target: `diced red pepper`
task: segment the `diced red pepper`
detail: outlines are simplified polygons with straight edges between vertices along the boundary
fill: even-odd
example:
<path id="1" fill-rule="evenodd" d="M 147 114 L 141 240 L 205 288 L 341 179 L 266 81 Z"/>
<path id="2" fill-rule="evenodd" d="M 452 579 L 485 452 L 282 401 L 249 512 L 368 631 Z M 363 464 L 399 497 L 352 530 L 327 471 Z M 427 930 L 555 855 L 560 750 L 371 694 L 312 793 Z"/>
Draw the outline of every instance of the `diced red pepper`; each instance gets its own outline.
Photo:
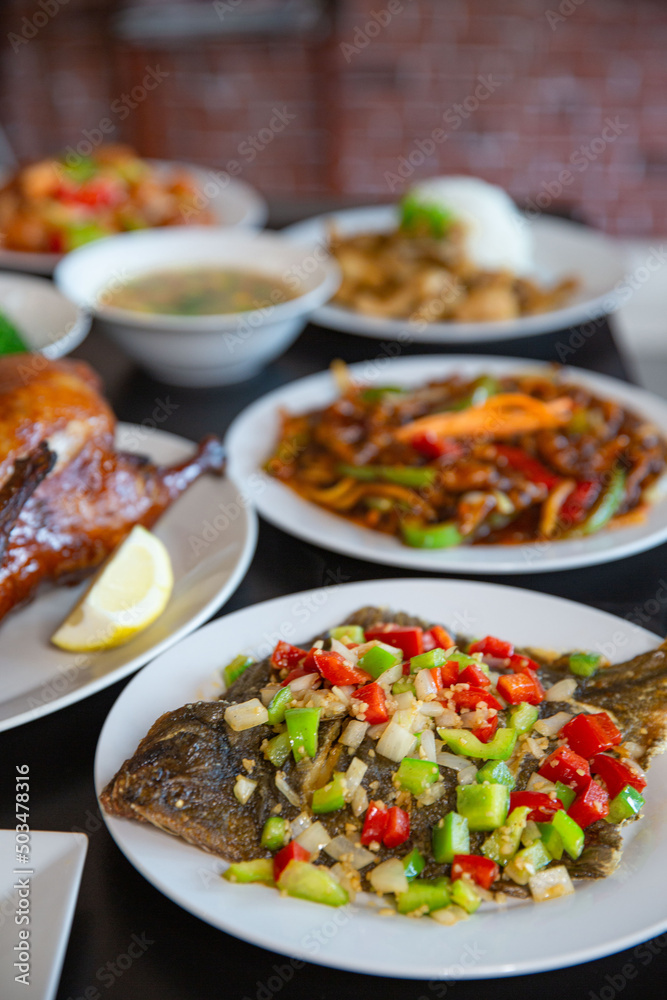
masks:
<path id="1" fill-rule="evenodd" d="M 623 736 L 606 711 L 592 715 L 580 714 L 571 719 L 560 731 L 559 736 L 566 738 L 573 750 L 588 759 L 620 743 Z"/>
<path id="2" fill-rule="evenodd" d="M 278 851 L 274 858 L 273 864 L 274 872 L 274 880 L 277 882 L 282 872 L 292 860 L 296 860 L 309 861 L 311 856 L 309 852 L 294 840 Z"/>
<path id="3" fill-rule="evenodd" d="M 456 661 L 448 661 L 440 667 L 442 679 L 442 687 L 450 687 L 459 682 L 459 669 Z"/>
<path id="4" fill-rule="evenodd" d="M 575 752 L 570 746 L 563 745 L 549 755 L 543 762 L 537 773 L 553 782 L 559 781 L 578 792 L 585 789 L 590 779 L 590 770 L 588 761 Z"/>
<path id="5" fill-rule="evenodd" d="M 604 782 L 611 798 L 615 798 L 626 785 L 630 785 L 641 793 L 646 787 L 646 779 L 636 770 L 629 765 L 618 759 L 607 754 L 601 753 L 593 757 L 590 762 L 591 773 L 601 778 Z"/>
<path id="6" fill-rule="evenodd" d="M 520 807 L 530 807 L 531 811 L 526 818 L 535 822 L 549 822 L 555 813 L 565 807 L 559 799 L 552 799 L 548 794 L 528 791 L 512 792 L 510 796 L 510 811 Z"/>
<path id="7" fill-rule="evenodd" d="M 405 660 L 424 652 L 423 639 L 423 629 L 416 627 L 399 626 L 391 624 L 381 624 L 365 632 L 366 641 L 378 640 L 402 650 Z"/>
<path id="8" fill-rule="evenodd" d="M 449 634 L 442 626 L 437 625 L 423 632 L 423 646 L 424 652 L 437 648 L 448 649 L 455 645 L 453 638 Z"/>
<path id="9" fill-rule="evenodd" d="M 490 680 L 487 674 L 479 666 L 469 665 L 462 670 L 459 674 L 458 683 L 466 683 L 472 686 L 485 688 L 490 687 Z"/>
<path id="10" fill-rule="evenodd" d="M 586 786 L 577 797 L 568 810 L 568 814 L 583 830 L 594 822 L 607 816 L 609 812 L 609 795 L 598 782 L 590 778 Z"/>
<path id="11" fill-rule="evenodd" d="M 279 641 L 274 649 L 270 659 L 272 665 L 278 669 L 293 669 L 303 661 L 307 655 L 307 651 L 281 640 Z"/>
<path id="12" fill-rule="evenodd" d="M 500 874 L 500 868 L 495 862 L 488 858 L 474 854 L 470 855 L 454 855 L 451 870 L 452 882 L 466 876 L 486 890 L 497 880 Z"/>
<path id="13" fill-rule="evenodd" d="M 388 811 L 387 823 L 383 837 L 384 846 L 390 849 L 395 848 L 409 839 L 410 833 L 410 821 L 408 813 L 399 807 L 393 805 Z"/>
<path id="14" fill-rule="evenodd" d="M 539 461 L 527 452 L 520 448 L 507 445 L 496 445 L 496 451 L 498 455 L 504 457 L 511 468 L 521 473 L 531 482 L 543 485 L 549 490 L 553 489 L 561 480 L 560 476 L 552 472 Z"/>
<path id="15" fill-rule="evenodd" d="M 441 667 L 436 667 L 428 669 L 433 679 L 437 689 L 441 690 L 443 686 L 442 681 L 442 674 Z"/>
<path id="16" fill-rule="evenodd" d="M 313 655 L 313 661 L 319 673 L 333 685 L 349 685 L 364 684 L 372 678 L 368 673 L 354 666 L 340 654 L 334 651 L 314 650 Z"/>
<path id="17" fill-rule="evenodd" d="M 479 653 L 498 659 L 507 659 L 513 655 L 514 648 L 512 644 L 491 636 L 488 636 L 472 643 L 469 648 L 469 654 Z"/>
<path id="18" fill-rule="evenodd" d="M 566 498 L 559 510 L 558 520 L 564 529 L 581 521 L 587 511 L 594 503 L 600 493 L 601 483 L 594 481 L 583 481 L 578 483 Z"/>
<path id="19" fill-rule="evenodd" d="M 453 439 L 439 438 L 432 434 L 427 432 L 421 432 L 412 437 L 410 441 L 413 448 L 426 457 L 432 459 L 441 457 L 445 455 L 452 458 L 461 456 L 464 450 L 462 445 Z"/>
<path id="20" fill-rule="evenodd" d="M 381 843 L 384 836 L 388 821 L 389 810 L 384 804 L 371 801 L 366 812 L 362 831 L 360 839 L 361 844 L 366 846 L 373 842 Z"/>
<path id="21" fill-rule="evenodd" d="M 384 691 L 379 684 L 374 682 L 358 689 L 353 694 L 353 698 L 365 702 L 368 707 L 364 716 L 364 720 L 372 725 L 380 724 L 387 721 L 389 716 L 386 704 L 386 697 Z"/>
<path id="22" fill-rule="evenodd" d="M 493 737 L 498 729 L 499 721 L 498 715 L 491 717 L 484 723 L 474 729 L 473 734 L 483 743 L 488 743 Z"/>
<path id="23" fill-rule="evenodd" d="M 539 669 L 539 664 L 529 657 L 518 654 L 513 654 L 509 659 L 509 666 L 513 671 L 515 673 L 523 673 L 527 671 L 537 672 Z"/>
<path id="24" fill-rule="evenodd" d="M 524 702 L 534 705 L 540 704 L 544 698 L 544 690 L 537 676 L 533 671 L 527 670 L 525 672 L 509 675 L 504 675 L 499 678 L 496 686 L 499 694 L 510 704 L 518 704 Z"/>
<path id="25" fill-rule="evenodd" d="M 498 700 L 488 691 L 482 688 L 475 687 L 471 687 L 467 689 L 462 689 L 454 688 L 451 693 L 451 697 L 457 710 L 463 709 L 470 711 L 474 710 L 480 702 L 491 708 L 502 710 L 502 706 Z"/>

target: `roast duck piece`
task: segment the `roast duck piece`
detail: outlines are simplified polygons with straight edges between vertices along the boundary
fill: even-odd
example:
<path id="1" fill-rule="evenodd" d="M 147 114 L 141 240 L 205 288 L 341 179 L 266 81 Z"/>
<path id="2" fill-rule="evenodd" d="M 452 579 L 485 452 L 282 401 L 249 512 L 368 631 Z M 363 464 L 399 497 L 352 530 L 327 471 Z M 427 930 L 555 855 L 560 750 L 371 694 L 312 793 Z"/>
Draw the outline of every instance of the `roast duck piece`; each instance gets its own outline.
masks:
<path id="1" fill-rule="evenodd" d="M 223 473 L 225 462 L 221 441 L 213 435 L 203 439 L 191 458 L 176 466 L 160 467 L 141 456 L 117 451 L 114 445 L 116 418 L 101 393 L 100 378 L 81 361 L 48 361 L 39 355 L 19 354 L 0 358 L 0 620 L 11 610 L 31 599 L 41 584 L 75 583 L 95 569 L 118 545 L 136 523 L 150 528 L 165 510 L 204 472 Z"/>

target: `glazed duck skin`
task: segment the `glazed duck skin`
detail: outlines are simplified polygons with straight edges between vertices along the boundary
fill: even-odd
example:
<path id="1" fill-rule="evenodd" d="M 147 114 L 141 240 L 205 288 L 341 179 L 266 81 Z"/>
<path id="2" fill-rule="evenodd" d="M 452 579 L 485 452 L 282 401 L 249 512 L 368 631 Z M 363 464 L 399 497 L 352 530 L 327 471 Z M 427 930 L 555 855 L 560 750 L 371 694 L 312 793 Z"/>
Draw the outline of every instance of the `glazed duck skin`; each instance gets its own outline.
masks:
<path id="1" fill-rule="evenodd" d="M 149 528 L 195 479 L 207 472 L 223 473 L 225 456 L 218 438 L 204 438 L 193 457 L 174 467 L 159 467 L 140 456 L 116 451 L 114 444 L 115 416 L 102 396 L 99 378 L 82 361 L 49 361 L 33 355 L 14 355 L 0 359 L 0 621 L 9 611 L 31 599 L 42 584 L 75 582 L 95 569 L 117 546 L 136 523 Z"/>

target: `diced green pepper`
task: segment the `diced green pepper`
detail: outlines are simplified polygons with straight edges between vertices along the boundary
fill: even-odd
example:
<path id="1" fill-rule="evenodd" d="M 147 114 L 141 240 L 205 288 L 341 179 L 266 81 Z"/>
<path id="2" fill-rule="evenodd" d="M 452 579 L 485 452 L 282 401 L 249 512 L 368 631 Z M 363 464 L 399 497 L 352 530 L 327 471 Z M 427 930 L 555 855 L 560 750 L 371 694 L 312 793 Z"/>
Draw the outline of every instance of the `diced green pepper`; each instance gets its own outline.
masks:
<path id="1" fill-rule="evenodd" d="M 449 521 L 431 524 L 414 517 L 405 517 L 401 523 L 401 532 L 404 543 L 411 547 L 431 549 L 439 549 L 457 546 L 463 541 L 463 537 L 454 521 Z"/>
<path id="2" fill-rule="evenodd" d="M 478 909 L 481 903 L 481 899 L 475 887 L 469 880 L 460 878 L 453 881 L 451 888 L 451 897 L 452 903 L 462 907 L 467 913 L 472 914 Z"/>
<path id="3" fill-rule="evenodd" d="M 293 698 L 292 692 L 289 686 L 285 686 L 280 688 L 271 701 L 268 707 L 268 721 L 270 725 L 276 725 L 283 722 L 285 718 L 285 712 L 289 707 Z"/>
<path id="4" fill-rule="evenodd" d="M 438 732 L 441 738 L 455 754 L 486 760 L 506 760 L 510 758 L 514 749 L 517 738 L 517 730 L 506 728 L 498 729 L 492 740 L 485 744 L 476 737 L 472 732 L 462 729 L 449 729 L 439 728 Z"/>
<path id="5" fill-rule="evenodd" d="M 416 796 L 422 795 L 426 791 L 427 787 L 437 781 L 439 774 L 438 764 L 425 760 L 407 757 L 401 761 L 395 776 L 399 786 L 409 791 Z"/>
<path id="6" fill-rule="evenodd" d="M 402 861 L 406 877 L 410 881 L 420 875 L 425 866 L 425 860 L 422 854 L 417 848 L 413 848 L 407 855 L 403 857 Z"/>
<path id="7" fill-rule="evenodd" d="M 63 227 L 62 234 L 65 250 L 70 251 L 84 245 L 89 242 L 102 238 L 111 234 L 111 229 L 95 222 L 79 222 L 75 223 L 69 223 Z"/>
<path id="8" fill-rule="evenodd" d="M 409 677 L 405 676 L 396 681 L 392 686 L 392 694 L 397 695 L 409 692 L 416 696 L 416 689 L 414 683 Z"/>
<path id="9" fill-rule="evenodd" d="M 364 630 L 361 625 L 348 624 L 346 625 L 338 626 L 330 629 L 329 633 L 331 638 L 336 639 L 341 642 L 346 639 L 357 644 L 362 644 L 365 640 Z"/>
<path id="10" fill-rule="evenodd" d="M 76 184 L 82 184 L 93 177 L 97 172 L 97 164 L 91 157 L 77 157 L 76 161 L 70 164 L 60 160 L 59 166 L 63 173 Z"/>
<path id="11" fill-rule="evenodd" d="M 641 810 L 645 802 L 644 797 L 632 786 L 628 784 L 621 791 L 609 804 L 609 812 L 606 818 L 606 822 L 613 824 L 635 817 Z"/>
<path id="12" fill-rule="evenodd" d="M 552 823 L 538 823 L 541 839 L 550 855 L 555 860 L 561 860 L 564 849 L 562 838 Z"/>
<path id="13" fill-rule="evenodd" d="M 316 866 L 309 862 L 292 859 L 282 872 L 278 881 L 278 888 L 291 896 L 331 906 L 340 906 L 346 904 L 349 900 L 348 893 L 343 887 L 327 869 L 321 866 Z"/>
<path id="14" fill-rule="evenodd" d="M 561 838 L 563 844 L 563 848 L 574 861 L 580 856 L 584 846 L 584 831 L 564 810 L 560 810 L 554 814 L 552 821 L 552 825 Z"/>
<path id="15" fill-rule="evenodd" d="M 426 466 L 422 467 L 406 466 L 356 466 L 343 463 L 338 465 L 337 470 L 341 475 L 365 481 L 383 481 L 414 488 L 419 488 L 432 485 L 437 477 L 437 469 Z"/>
<path id="16" fill-rule="evenodd" d="M 586 677 L 594 675 L 598 669 L 602 658 L 600 654 L 579 652 L 571 654 L 569 658 L 569 666 L 572 673 L 579 676 Z"/>
<path id="17" fill-rule="evenodd" d="M 568 786 L 559 781 L 555 783 L 556 796 L 563 805 L 566 812 L 573 803 L 576 797 L 576 791 Z"/>
<path id="18" fill-rule="evenodd" d="M 449 410 L 455 411 L 459 411 L 467 409 L 472 406 L 477 406 L 482 404 L 491 396 L 495 395 L 501 391 L 501 386 L 497 379 L 487 375 L 482 375 L 475 380 L 472 384 L 472 391 L 448 407 Z"/>
<path id="19" fill-rule="evenodd" d="M 283 732 L 269 740 L 264 749 L 265 757 L 278 768 L 282 767 L 286 761 L 290 753 L 291 747 L 289 736 L 287 732 Z"/>
<path id="20" fill-rule="evenodd" d="M 521 836 L 525 828 L 528 816 L 531 811 L 529 807 L 516 807 L 510 814 L 500 827 L 496 829 L 485 841 L 481 849 L 482 854 L 488 858 L 503 866 L 507 864 L 515 854 L 519 847 Z"/>
<path id="21" fill-rule="evenodd" d="M 320 708 L 298 708 L 285 710 L 285 720 L 290 743 L 295 761 L 298 763 L 307 757 L 315 757 L 317 751 L 320 714 Z"/>
<path id="22" fill-rule="evenodd" d="M 225 682 L 228 688 L 238 677 L 240 677 L 248 667 L 254 663 L 253 658 L 244 654 L 240 654 L 224 667 L 223 674 Z"/>
<path id="23" fill-rule="evenodd" d="M 443 877 L 436 879 L 414 879 L 410 884 L 406 892 L 398 894 L 396 898 L 398 913 L 405 914 L 426 906 L 428 912 L 446 907 L 451 903 L 450 884 L 449 880 Z"/>
<path id="24" fill-rule="evenodd" d="M 396 386 L 383 386 L 381 387 L 375 387 L 366 389 L 362 391 L 361 396 L 364 401 L 373 403 L 381 400 L 385 394 L 403 394 L 407 391 L 404 388 Z"/>
<path id="25" fill-rule="evenodd" d="M 469 824 L 465 817 L 454 811 L 449 811 L 432 829 L 432 847 L 434 859 L 438 863 L 451 863 L 455 854 L 470 854 Z"/>
<path id="26" fill-rule="evenodd" d="M 358 664 L 360 668 L 368 673 L 375 679 L 379 678 L 385 671 L 395 666 L 402 661 L 402 652 L 399 650 L 392 651 L 389 647 L 383 644 L 371 647 L 360 659 Z"/>
<path id="27" fill-rule="evenodd" d="M 506 785 L 484 785 L 472 784 L 457 786 L 457 811 L 466 818 L 470 831 L 491 831 L 503 825 L 507 817 L 509 808 L 510 792 Z"/>
<path id="28" fill-rule="evenodd" d="M 290 839 L 290 823 L 285 819 L 278 816 L 272 816 L 265 822 L 261 837 L 261 845 L 267 849 L 273 851 L 277 851 L 286 845 Z"/>
<path id="29" fill-rule="evenodd" d="M 505 874 L 519 885 L 526 885 L 532 875 L 544 868 L 551 862 L 552 858 L 541 839 L 537 840 L 531 846 L 518 851 L 505 868 Z"/>
<path id="30" fill-rule="evenodd" d="M 430 669 L 441 666 L 448 660 L 445 651 L 440 648 L 434 648 L 433 650 L 413 656 L 410 660 L 410 671 L 412 675 L 423 669 Z"/>
<path id="31" fill-rule="evenodd" d="M 515 780 L 511 772 L 505 763 L 501 761 L 488 761 L 478 770 L 476 779 L 478 783 L 483 784 L 485 781 L 494 784 L 502 784 L 507 786 L 511 791 L 515 786 Z"/>
<path id="32" fill-rule="evenodd" d="M 626 474 L 621 466 L 617 465 L 613 470 L 608 482 L 593 506 L 581 523 L 569 530 L 566 534 L 571 537 L 587 536 L 598 532 L 607 525 L 622 504 L 625 494 Z"/>
<path id="33" fill-rule="evenodd" d="M 269 885 L 274 885 L 273 869 L 273 860 L 268 857 L 249 861 L 230 864 L 226 871 L 223 874 L 223 878 L 230 882 L 245 883 L 260 882 Z"/>
<path id="34" fill-rule="evenodd" d="M 520 703 L 512 706 L 509 710 L 509 726 L 519 734 L 531 731 L 539 716 L 539 711 L 538 707 L 525 703 Z"/>
<path id="35" fill-rule="evenodd" d="M 0 313 L 0 355 L 23 353 L 28 350 L 19 332 L 13 323 L 2 313 Z"/>
<path id="36" fill-rule="evenodd" d="M 335 772 L 331 781 L 322 787 L 317 789 L 313 792 L 312 803 L 311 807 L 314 814 L 318 814 L 327 813 L 339 810 L 343 808 L 345 803 L 345 774 L 340 772 Z"/>

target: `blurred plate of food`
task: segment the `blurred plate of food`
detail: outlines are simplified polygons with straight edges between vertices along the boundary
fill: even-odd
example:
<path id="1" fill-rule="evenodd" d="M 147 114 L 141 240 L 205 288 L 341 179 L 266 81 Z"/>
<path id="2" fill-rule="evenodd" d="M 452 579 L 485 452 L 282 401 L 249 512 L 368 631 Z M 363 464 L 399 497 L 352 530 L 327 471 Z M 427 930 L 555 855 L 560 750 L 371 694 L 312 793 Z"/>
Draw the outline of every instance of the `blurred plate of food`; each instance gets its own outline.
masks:
<path id="1" fill-rule="evenodd" d="M 5 177 L 0 192 L 0 267 L 50 274 L 63 254 L 96 239 L 126 231 L 176 225 L 203 225 L 260 228 L 267 218 L 267 206 L 261 195 L 245 182 L 222 171 L 189 164 L 142 158 L 126 146 L 102 146 L 88 156 L 68 155 L 32 163 Z"/>
<path id="2" fill-rule="evenodd" d="M 616 379 L 571 367 L 562 368 L 517 358 L 420 356 L 339 366 L 285 385 L 252 404 L 233 422 L 226 439 L 231 473 L 242 485 L 251 483 L 257 508 L 266 519 L 293 535 L 332 550 L 377 563 L 436 572 L 481 573 L 536 573 L 607 562 L 648 549 L 667 539 L 667 502 L 663 497 L 667 451 L 667 402 Z"/>
<path id="3" fill-rule="evenodd" d="M 71 352 L 85 339 L 91 324 L 91 317 L 87 312 L 68 299 L 47 279 L 34 276 L 0 272 L 0 355 L 4 355 L 29 351 L 41 354 L 50 359 L 61 357 Z"/>
<path id="4" fill-rule="evenodd" d="M 298 242 L 314 244 L 335 257 L 343 273 L 342 285 L 329 303 L 315 311 L 314 320 L 324 326 L 358 335 L 409 342 L 456 343 L 498 340 L 534 335 L 586 323 L 616 310 L 620 304 L 619 286 L 624 276 L 623 254 L 608 237 L 585 226 L 567 220 L 543 215 L 531 218 L 521 213 L 504 190 L 472 177 L 443 177 L 417 184 L 398 205 L 355 208 L 311 218 L 284 230 Z"/>

